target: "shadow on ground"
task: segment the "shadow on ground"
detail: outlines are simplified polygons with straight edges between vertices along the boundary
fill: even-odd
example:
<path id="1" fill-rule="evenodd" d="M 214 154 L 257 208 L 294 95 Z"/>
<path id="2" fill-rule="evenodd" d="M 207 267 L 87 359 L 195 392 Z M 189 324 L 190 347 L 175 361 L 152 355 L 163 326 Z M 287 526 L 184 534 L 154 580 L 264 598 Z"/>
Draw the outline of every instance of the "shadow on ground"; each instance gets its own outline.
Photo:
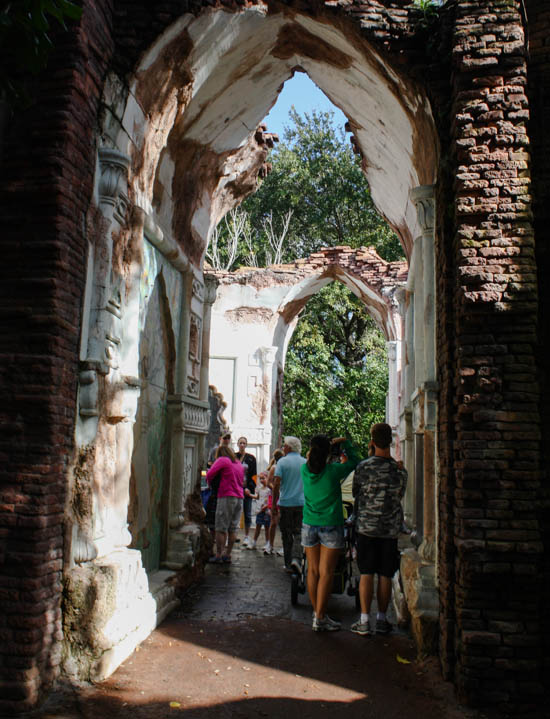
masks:
<path id="1" fill-rule="evenodd" d="M 319 634 L 311 632 L 311 607 L 304 595 L 297 607 L 291 607 L 289 577 L 283 572 L 282 559 L 238 548 L 232 567 L 208 566 L 204 582 L 187 593 L 180 610 L 173 613 L 106 682 L 93 686 L 60 689 L 35 716 L 44 719 L 96 719 L 103 716 L 127 719 L 183 716 L 187 719 L 274 717 L 284 719 L 331 719 L 342 717 L 350 719 L 417 719 L 422 716 L 452 719 L 480 716 L 459 706 L 454 698 L 452 686 L 441 679 L 436 660 L 417 662 L 411 638 L 404 632 L 388 636 L 360 637 L 348 631 L 356 616 L 354 598 L 343 595 L 331 597 L 330 611 L 343 621 L 343 631 Z"/>

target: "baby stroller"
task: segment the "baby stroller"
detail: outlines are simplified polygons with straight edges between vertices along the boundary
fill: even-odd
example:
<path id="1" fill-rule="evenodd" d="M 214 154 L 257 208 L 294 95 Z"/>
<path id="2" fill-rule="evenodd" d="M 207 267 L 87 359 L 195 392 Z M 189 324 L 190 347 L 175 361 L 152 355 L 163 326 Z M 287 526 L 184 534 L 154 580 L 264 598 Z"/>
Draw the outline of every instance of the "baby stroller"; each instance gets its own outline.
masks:
<path id="1" fill-rule="evenodd" d="M 344 500 L 343 505 L 345 521 L 344 530 L 345 545 L 340 557 L 334 574 L 332 592 L 334 594 L 341 594 L 345 592 L 350 596 L 354 596 L 356 609 L 360 611 L 359 588 L 359 576 L 354 574 L 353 566 L 354 534 L 353 503 Z M 301 560 L 300 571 L 294 571 L 291 576 L 291 602 L 293 606 L 297 606 L 299 594 L 306 593 L 307 561 L 305 551 Z"/>

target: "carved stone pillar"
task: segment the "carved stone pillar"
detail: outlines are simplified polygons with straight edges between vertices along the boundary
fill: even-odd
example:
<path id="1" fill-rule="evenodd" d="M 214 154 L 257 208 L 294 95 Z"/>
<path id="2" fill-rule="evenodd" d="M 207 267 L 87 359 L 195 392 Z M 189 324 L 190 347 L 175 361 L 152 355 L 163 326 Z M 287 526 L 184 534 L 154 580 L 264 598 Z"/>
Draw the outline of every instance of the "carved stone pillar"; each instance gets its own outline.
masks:
<path id="1" fill-rule="evenodd" d="M 410 290 L 408 285 L 404 298 L 405 312 L 405 332 L 404 387 L 404 405 L 408 406 L 415 388 L 415 356 L 414 333 L 414 324 L 415 320 L 414 311 L 414 292 Z"/>
<path id="2" fill-rule="evenodd" d="M 424 472 L 423 503 L 423 540 L 418 550 L 422 558 L 433 563 L 436 557 L 436 545 L 437 483 L 436 424 L 438 395 L 436 383 L 425 382 L 424 387 L 423 399 L 424 407 L 424 425 L 423 456 Z"/>
<path id="3" fill-rule="evenodd" d="M 266 381 L 267 397 L 267 405 L 266 412 L 267 422 L 264 433 L 264 441 L 266 445 L 266 455 L 269 456 L 269 449 L 271 442 L 271 428 L 273 424 L 272 412 L 275 387 L 273 380 L 273 367 L 278 349 L 275 345 L 270 347 L 264 347 L 260 348 L 263 368 L 263 375 Z"/>
<path id="4" fill-rule="evenodd" d="M 434 244 L 434 193 L 432 185 L 415 187 L 410 194 L 416 208 L 418 219 L 422 234 L 422 271 L 423 299 L 422 318 L 424 357 L 424 376 L 421 381 L 435 381 L 435 267 Z"/>
<path id="5" fill-rule="evenodd" d="M 210 419 L 209 403 L 180 395 L 174 395 L 169 398 L 168 403 L 169 408 L 172 445 L 176 451 L 172 451 L 169 500 L 169 525 L 167 541 L 167 551 L 164 566 L 170 569 L 180 569 L 193 563 L 195 549 L 194 544 L 197 534 L 193 525 L 186 524 L 185 501 L 193 487 L 194 477 L 194 458 L 197 454 L 196 435 L 207 435 Z M 194 436 L 192 444 L 186 445 L 186 434 Z"/>
<path id="6" fill-rule="evenodd" d="M 424 353 L 424 297 L 422 236 L 418 236 L 415 240 L 414 244 L 412 270 L 414 276 L 413 321 L 414 329 L 413 333 L 414 349 L 414 385 L 415 389 L 421 385 L 425 378 Z"/>
<path id="7" fill-rule="evenodd" d="M 410 194 L 416 208 L 418 220 L 422 235 L 422 272 L 423 296 L 422 319 L 423 341 L 423 362 L 424 374 L 422 381 L 423 425 L 423 522 L 422 543 L 418 551 L 426 560 L 433 561 L 435 557 L 436 474 L 436 432 L 437 396 L 435 350 L 435 300 L 434 213 L 434 196 L 433 185 L 415 187 Z"/>
<path id="8" fill-rule="evenodd" d="M 210 277 L 204 277 L 203 306 L 203 322 L 202 355 L 199 398 L 203 402 L 208 403 L 209 372 L 210 360 L 210 345 L 211 323 L 212 306 L 216 299 L 217 283 L 217 279 Z M 198 439 L 197 450 L 198 461 L 201 467 L 206 467 L 206 441 L 207 435 L 201 434 Z"/>
<path id="9" fill-rule="evenodd" d="M 434 242 L 434 203 L 432 186 L 420 186 L 411 191 L 411 198 L 416 208 L 421 234 L 415 241 L 413 260 L 415 301 L 414 305 L 416 381 L 412 404 L 412 428 L 415 440 L 413 521 L 417 529 L 411 538 L 417 550 L 409 549 L 402 553 L 401 568 L 401 579 L 411 620 L 411 629 L 420 651 L 432 652 L 436 649 L 439 616 L 436 569 L 435 565 L 437 472 L 436 462 L 437 396 L 436 372 Z"/>
<path id="10" fill-rule="evenodd" d="M 398 408 L 399 399 L 398 376 L 398 343 L 395 341 L 390 341 L 386 343 L 388 362 L 388 389 L 386 413 L 386 420 L 392 427 L 395 433 L 399 421 Z"/>
<path id="11" fill-rule="evenodd" d="M 76 434 L 79 446 L 95 445 L 95 455 L 93 487 L 93 520 L 90 528 L 77 527 L 73 528 L 73 560 L 82 563 L 121 547 L 126 547 L 131 540 L 127 524 L 129 469 L 132 441 L 132 430 L 140 382 L 123 374 L 120 361 L 124 327 L 123 316 L 124 310 L 120 282 L 120 278 L 114 277 L 112 269 L 113 239 L 125 225 L 128 210 L 127 185 L 129 158 L 116 149 L 103 148 L 99 150 L 99 170 L 97 188 L 99 207 L 104 219 L 104 225 L 89 259 L 87 295 L 91 298 L 85 307 L 83 322 L 87 344 L 81 353 L 79 397 L 79 417 Z M 106 400 L 102 407 L 99 403 L 102 394 Z"/>
<path id="12" fill-rule="evenodd" d="M 203 323 L 203 344 L 201 374 L 200 400 L 204 401 L 208 400 L 209 369 L 210 359 L 210 339 L 212 306 L 215 301 L 218 282 L 214 277 L 205 277 L 204 298 Z"/>

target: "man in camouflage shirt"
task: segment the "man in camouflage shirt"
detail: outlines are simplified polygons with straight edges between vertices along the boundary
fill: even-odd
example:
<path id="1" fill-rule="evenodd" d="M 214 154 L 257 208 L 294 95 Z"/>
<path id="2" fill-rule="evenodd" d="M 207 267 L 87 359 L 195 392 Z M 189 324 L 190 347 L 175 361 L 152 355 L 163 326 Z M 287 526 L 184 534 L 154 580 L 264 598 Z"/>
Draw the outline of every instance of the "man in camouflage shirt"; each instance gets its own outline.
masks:
<path id="1" fill-rule="evenodd" d="M 356 468 L 353 481 L 353 495 L 355 499 L 357 542 L 357 561 L 360 573 L 359 595 L 361 606 L 361 618 L 350 627 L 353 632 L 363 635 L 371 634 L 369 613 L 374 591 L 374 575 L 378 574 L 377 600 L 378 610 L 376 625 L 376 633 L 387 634 L 393 629 L 385 617 L 391 596 L 392 586 L 391 580 L 398 567 L 399 559 L 397 540 L 403 521 L 402 498 L 406 489 L 407 471 L 391 457 L 392 430 L 388 424 L 380 423 L 371 427 L 370 457 L 360 463 Z"/>

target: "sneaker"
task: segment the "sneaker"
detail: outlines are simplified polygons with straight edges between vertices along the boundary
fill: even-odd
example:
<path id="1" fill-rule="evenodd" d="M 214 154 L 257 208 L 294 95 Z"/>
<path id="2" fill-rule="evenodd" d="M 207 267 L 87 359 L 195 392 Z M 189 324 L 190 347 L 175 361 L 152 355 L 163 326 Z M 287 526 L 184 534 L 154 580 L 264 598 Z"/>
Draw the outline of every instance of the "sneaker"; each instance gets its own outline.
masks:
<path id="1" fill-rule="evenodd" d="M 278 549 L 276 553 L 278 557 L 279 556 L 284 556 L 284 550 L 281 548 L 282 549 Z M 273 553 L 273 550 L 270 552 Z"/>
<path id="2" fill-rule="evenodd" d="M 341 629 L 341 622 L 337 620 L 335 620 L 328 615 L 325 615 L 325 621 L 330 625 L 336 628 L 337 629 Z M 315 612 L 314 611 L 312 619 L 316 618 Z"/>
<path id="3" fill-rule="evenodd" d="M 250 540 L 248 536 L 245 536 L 244 540 L 243 541 L 243 547 L 246 548 L 250 548 Z"/>
<path id="4" fill-rule="evenodd" d="M 363 636 L 366 635 L 371 635 L 371 630 L 369 625 L 367 622 L 363 623 L 359 620 L 352 624 L 350 628 L 352 632 Z"/>
<path id="5" fill-rule="evenodd" d="M 251 541 L 245 546 L 250 550 L 255 550 L 256 548 L 256 541 Z"/>
<path id="6" fill-rule="evenodd" d="M 269 541 L 264 545 L 263 550 L 264 554 L 271 554 L 272 550 L 270 542 Z"/>
<path id="7" fill-rule="evenodd" d="M 377 619 L 376 624 L 376 634 L 389 634 L 393 629 L 393 625 L 388 622 L 387 620 L 383 620 Z"/>
<path id="8" fill-rule="evenodd" d="M 340 630 L 341 626 L 339 623 L 333 621 L 329 622 L 327 616 L 321 620 L 314 616 L 312 624 L 312 630 L 316 632 L 332 631 L 336 631 Z"/>

